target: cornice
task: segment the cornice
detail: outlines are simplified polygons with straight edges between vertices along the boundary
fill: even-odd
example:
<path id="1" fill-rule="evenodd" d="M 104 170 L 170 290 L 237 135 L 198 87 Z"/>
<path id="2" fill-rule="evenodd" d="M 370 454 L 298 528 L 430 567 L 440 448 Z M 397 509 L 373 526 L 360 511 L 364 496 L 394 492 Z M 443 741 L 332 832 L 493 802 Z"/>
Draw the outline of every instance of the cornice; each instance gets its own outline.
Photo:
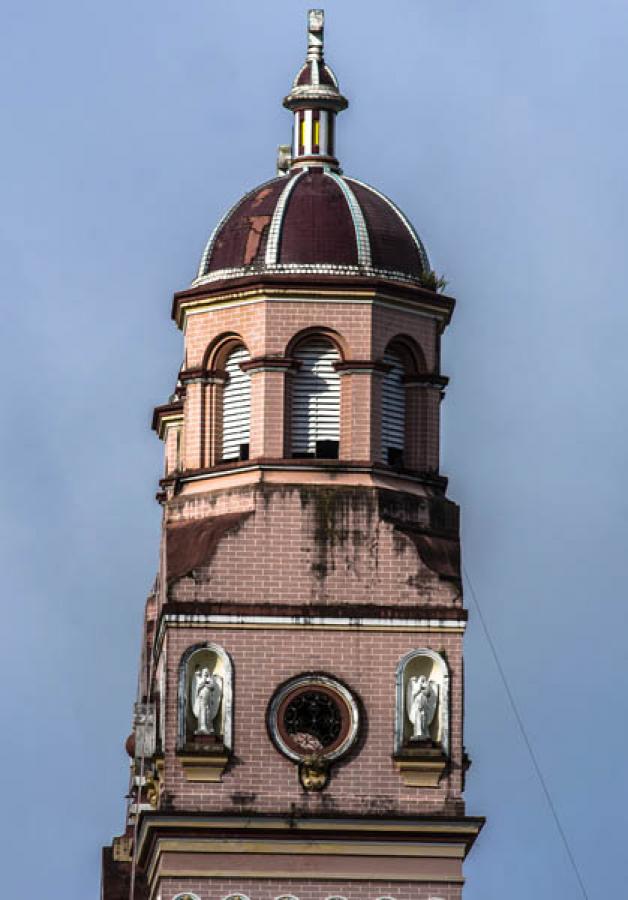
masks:
<path id="1" fill-rule="evenodd" d="M 161 479 L 159 485 L 163 488 L 174 485 L 178 489 L 185 484 L 205 479 L 209 480 L 232 474 L 258 471 L 263 478 L 263 472 L 315 472 L 339 474 L 366 474 L 375 477 L 382 477 L 424 485 L 440 494 L 444 494 L 448 483 L 447 477 L 434 473 L 425 473 L 395 468 L 370 461 L 350 460 L 296 459 L 258 457 L 244 461 L 236 461 L 205 468 L 190 469 Z"/>
<path id="2" fill-rule="evenodd" d="M 373 631 L 381 633 L 420 633 L 431 632 L 464 634 L 469 613 L 461 606 L 438 606 L 386 607 L 373 604 L 339 604 L 322 607 L 316 606 L 263 603 L 251 604 L 203 603 L 178 603 L 168 602 L 161 609 L 153 652 L 156 660 L 160 655 L 167 628 L 196 628 L 204 626 L 213 629 L 236 629 L 284 631 L 288 630 L 359 631 Z"/>
<path id="3" fill-rule="evenodd" d="M 449 323 L 455 306 L 455 299 L 413 284 L 375 277 L 340 277 L 302 274 L 296 276 L 257 274 L 218 282 L 196 285 L 176 293 L 173 298 L 172 317 L 180 328 L 184 328 L 186 315 L 208 310 L 216 306 L 222 307 L 262 301 L 325 302 L 377 303 L 389 304 L 440 320 L 443 328 Z"/>
<path id="4" fill-rule="evenodd" d="M 167 814 L 146 811 L 141 813 L 138 838 L 137 859 L 140 866 L 145 869 L 159 838 L 175 836 L 195 840 L 211 835 L 253 838 L 273 837 L 285 842 L 287 850 L 293 839 L 317 841 L 331 839 L 341 841 L 353 840 L 368 843 L 383 839 L 387 841 L 398 840 L 413 848 L 418 842 L 462 846 L 464 856 L 469 852 L 485 822 L 484 817 L 453 816 L 433 817 L 424 816 L 410 817 L 403 816 L 319 817 L 296 817 L 285 815 L 248 814 L 244 816 L 225 814 L 201 816 L 192 813 L 178 812 Z"/>
<path id="5" fill-rule="evenodd" d="M 178 400 L 173 402 L 155 407 L 153 414 L 151 428 L 163 439 L 165 429 L 168 425 L 177 424 L 183 421 L 183 400 Z"/>

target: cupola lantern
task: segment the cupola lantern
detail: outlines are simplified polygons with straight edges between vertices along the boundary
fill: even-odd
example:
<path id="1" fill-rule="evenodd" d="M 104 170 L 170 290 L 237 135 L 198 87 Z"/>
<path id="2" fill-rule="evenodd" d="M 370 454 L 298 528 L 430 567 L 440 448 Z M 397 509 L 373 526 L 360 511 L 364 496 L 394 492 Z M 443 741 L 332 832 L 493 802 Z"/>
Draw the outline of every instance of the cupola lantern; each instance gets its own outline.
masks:
<path id="1" fill-rule="evenodd" d="M 348 106 L 348 101 L 340 92 L 337 78 L 324 59 L 324 11 L 315 9 L 308 12 L 308 44 L 306 60 L 294 79 L 291 91 L 284 100 L 284 106 L 294 112 L 292 152 L 292 166 L 299 166 L 316 162 L 328 164 L 334 168 L 338 167 L 335 146 L 335 115 Z"/>

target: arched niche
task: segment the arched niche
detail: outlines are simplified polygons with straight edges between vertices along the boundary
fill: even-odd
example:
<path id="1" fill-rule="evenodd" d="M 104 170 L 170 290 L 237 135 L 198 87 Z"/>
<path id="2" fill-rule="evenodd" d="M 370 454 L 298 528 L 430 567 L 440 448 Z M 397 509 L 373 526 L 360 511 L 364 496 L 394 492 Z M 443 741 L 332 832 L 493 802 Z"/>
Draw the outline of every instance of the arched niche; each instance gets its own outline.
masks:
<path id="1" fill-rule="evenodd" d="M 438 697 L 433 718 L 429 726 L 429 735 L 434 744 L 440 748 L 445 757 L 449 757 L 450 744 L 449 737 L 449 671 L 445 659 L 436 651 L 426 648 L 412 650 L 402 658 L 398 665 L 396 677 L 395 754 L 400 754 L 415 744 L 413 737 L 414 727 L 409 715 L 408 702 L 408 690 L 411 679 L 424 677 L 436 689 Z"/>
<path id="2" fill-rule="evenodd" d="M 182 751 L 198 749 L 202 743 L 208 745 L 205 749 L 211 749 L 212 744 L 228 752 L 232 749 L 233 715 L 233 667 L 228 653 L 218 645 L 210 642 L 195 645 L 187 649 L 181 659 L 179 671 L 178 722 L 178 750 Z M 199 719 L 194 712 L 194 694 L 199 676 L 203 677 L 206 672 L 208 679 L 216 679 L 220 689 L 220 696 L 215 715 L 211 720 L 211 734 L 199 734 Z"/>

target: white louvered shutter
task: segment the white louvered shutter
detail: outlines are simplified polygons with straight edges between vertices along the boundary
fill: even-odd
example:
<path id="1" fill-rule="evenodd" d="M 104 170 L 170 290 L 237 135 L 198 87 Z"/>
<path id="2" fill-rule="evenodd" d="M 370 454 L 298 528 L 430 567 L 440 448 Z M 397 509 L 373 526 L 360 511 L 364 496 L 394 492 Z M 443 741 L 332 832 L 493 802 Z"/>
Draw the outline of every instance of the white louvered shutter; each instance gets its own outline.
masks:
<path id="1" fill-rule="evenodd" d="M 382 452 L 384 462 L 392 464 L 402 464 L 405 441 L 405 388 L 403 380 L 405 372 L 402 362 L 396 353 L 389 351 L 384 356 L 384 363 L 392 367 L 384 376 L 382 383 Z"/>
<path id="2" fill-rule="evenodd" d="M 334 363 L 340 360 L 339 352 L 330 342 L 319 339 L 302 344 L 293 355 L 302 364 L 294 377 L 292 401 L 292 451 L 294 456 L 315 455 L 337 458 L 340 433 L 340 378 L 334 367 Z M 336 446 L 326 444 L 321 442 L 335 442 Z"/>
<path id="3" fill-rule="evenodd" d="M 240 368 L 240 364 L 250 359 L 247 349 L 241 346 L 235 349 L 228 357 L 224 368 L 228 376 L 223 393 L 223 409 L 222 460 L 230 460 L 244 458 L 248 458 L 248 449 L 250 430 L 250 376 Z"/>

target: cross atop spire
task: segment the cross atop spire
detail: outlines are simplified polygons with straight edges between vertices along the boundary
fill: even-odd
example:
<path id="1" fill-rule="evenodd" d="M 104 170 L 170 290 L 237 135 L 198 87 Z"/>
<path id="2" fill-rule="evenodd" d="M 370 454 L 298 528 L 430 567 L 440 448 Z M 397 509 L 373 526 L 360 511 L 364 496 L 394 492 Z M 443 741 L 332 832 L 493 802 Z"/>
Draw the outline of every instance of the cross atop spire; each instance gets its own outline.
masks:
<path id="1" fill-rule="evenodd" d="M 308 12 L 308 45 L 307 60 L 323 60 L 324 29 L 324 10 L 320 9 L 310 9 Z"/>

